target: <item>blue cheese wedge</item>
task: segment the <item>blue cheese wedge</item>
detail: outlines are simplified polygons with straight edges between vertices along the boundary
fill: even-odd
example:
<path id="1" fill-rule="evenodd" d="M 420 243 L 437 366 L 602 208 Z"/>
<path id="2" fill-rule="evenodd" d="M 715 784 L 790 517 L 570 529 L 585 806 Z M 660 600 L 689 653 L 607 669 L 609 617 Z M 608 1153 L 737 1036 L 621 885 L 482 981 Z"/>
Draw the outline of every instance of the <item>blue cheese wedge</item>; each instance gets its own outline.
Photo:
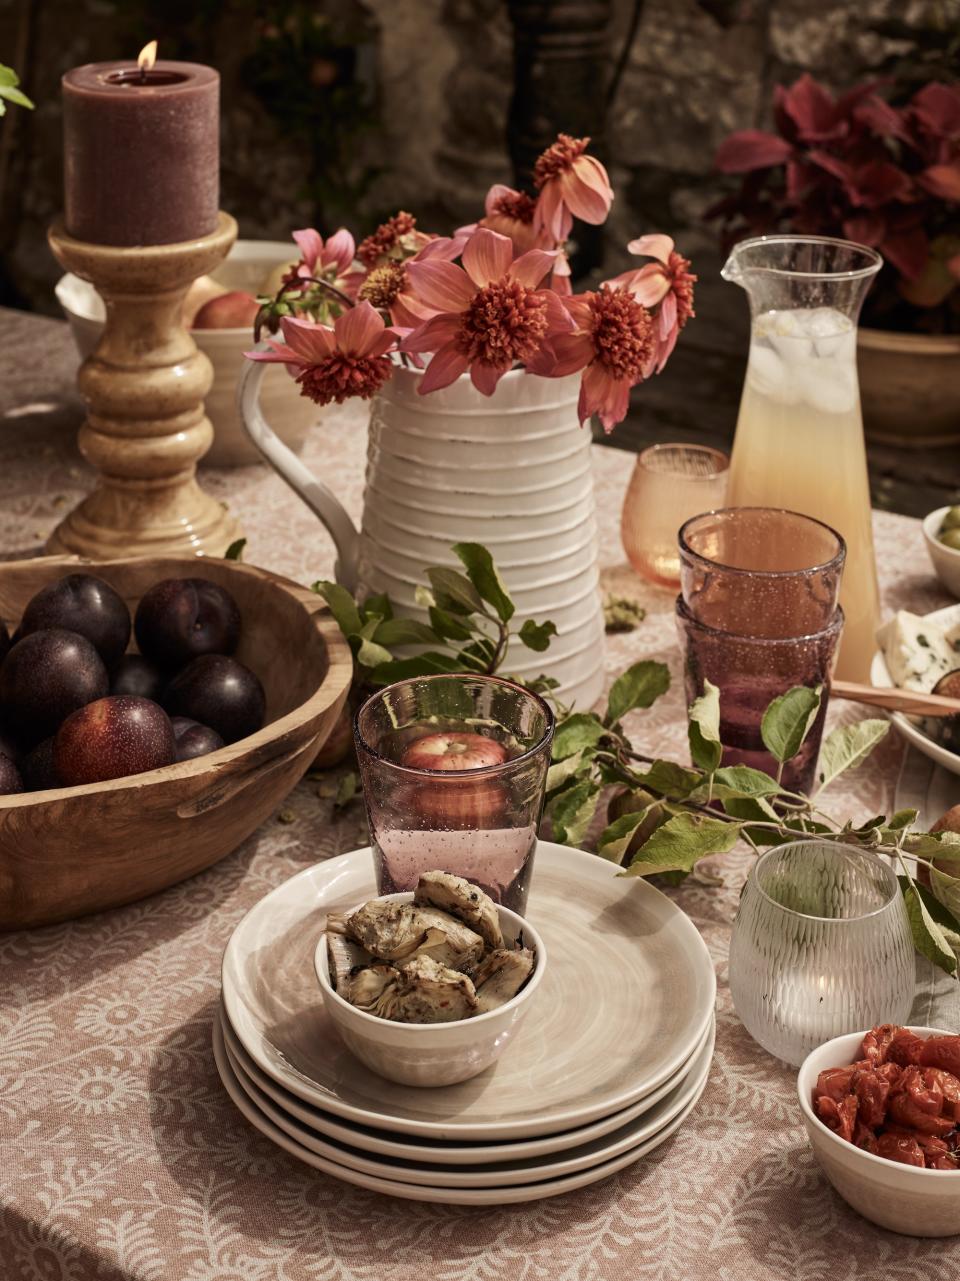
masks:
<path id="1" fill-rule="evenodd" d="M 883 653 L 891 679 L 896 687 L 928 693 L 944 675 L 960 667 L 960 624 L 944 625 L 902 610 L 878 630 L 877 639 Z"/>

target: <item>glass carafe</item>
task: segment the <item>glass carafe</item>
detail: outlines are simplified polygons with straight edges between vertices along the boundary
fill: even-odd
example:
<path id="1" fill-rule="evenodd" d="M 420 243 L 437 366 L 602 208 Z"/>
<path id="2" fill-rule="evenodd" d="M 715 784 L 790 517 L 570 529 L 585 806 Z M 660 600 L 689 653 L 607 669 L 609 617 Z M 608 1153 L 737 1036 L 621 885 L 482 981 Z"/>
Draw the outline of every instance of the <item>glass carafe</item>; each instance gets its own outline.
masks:
<path id="1" fill-rule="evenodd" d="M 847 554 L 840 599 L 846 619 L 836 672 L 842 679 L 868 681 L 879 611 L 869 489 L 856 364 L 857 323 L 862 301 L 883 259 L 872 249 L 840 239 L 783 235 L 744 240 L 734 248 L 721 275 L 747 290 L 751 312 L 751 344 L 729 474 L 727 505 L 788 508 L 816 518 L 835 528 L 846 540 Z"/>

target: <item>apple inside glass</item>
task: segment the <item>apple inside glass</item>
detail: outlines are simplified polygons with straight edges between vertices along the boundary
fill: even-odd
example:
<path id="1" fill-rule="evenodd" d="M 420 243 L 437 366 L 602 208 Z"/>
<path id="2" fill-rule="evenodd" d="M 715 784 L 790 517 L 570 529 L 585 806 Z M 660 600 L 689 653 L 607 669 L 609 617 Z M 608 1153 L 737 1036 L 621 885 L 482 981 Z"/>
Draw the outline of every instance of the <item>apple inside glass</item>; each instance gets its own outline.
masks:
<path id="1" fill-rule="evenodd" d="M 402 755 L 400 763 L 407 768 L 438 770 L 470 770 L 498 765 L 507 760 L 507 752 L 503 745 L 493 739 L 475 733 L 459 731 L 444 731 L 425 735 L 408 744 Z"/>
<path id="2" fill-rule="evenodd" d="M 506 808 L 506 789 L 499 779 L 452 777 L 448 780 L 426 779 L 411 785 L 410 806 L 421 819 L 432 827 L 461 830 L 490 828 L 501 820 Z M 502 744 L 485 736 L 464 731 L 446 731 L 427 734 L 408 744 L 399 762 L 406 768 L 439 771 L 472 771 L 502 764 L 508 759 L 507 750 Z"/>

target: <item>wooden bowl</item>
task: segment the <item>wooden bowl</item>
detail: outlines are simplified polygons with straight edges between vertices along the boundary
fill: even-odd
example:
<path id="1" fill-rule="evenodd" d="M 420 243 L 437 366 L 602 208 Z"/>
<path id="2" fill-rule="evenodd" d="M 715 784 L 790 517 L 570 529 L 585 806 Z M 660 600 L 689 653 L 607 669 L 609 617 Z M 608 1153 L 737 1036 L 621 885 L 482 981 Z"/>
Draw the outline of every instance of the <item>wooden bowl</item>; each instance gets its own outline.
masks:
<path id="1" fill-rule="evenodd" d="M 244 625 L 236 656 L 259 675 L 267 695 L 267 723 L 259 732 L 209 755 L 149 772 L 95 784 L 0 797 L 0 931 L 47 924 L 133 901 L 183 880 L 225 857 L 265 820 L 302 777 L 332 729 L 345 702 L 352 675 L 351 651 L 322 600 L 305 588 L 260 569 L 221 559 L 167 558 L 87 562 L 69 557 L 46 558 L 0 564 L 0 617 L 13 627 L 30 598 L 42 587 L 79 568 L 110 582 L 132 609 L 149 586 L 164 578 L 202 575 L 230 590 L 239 607 Z"/>

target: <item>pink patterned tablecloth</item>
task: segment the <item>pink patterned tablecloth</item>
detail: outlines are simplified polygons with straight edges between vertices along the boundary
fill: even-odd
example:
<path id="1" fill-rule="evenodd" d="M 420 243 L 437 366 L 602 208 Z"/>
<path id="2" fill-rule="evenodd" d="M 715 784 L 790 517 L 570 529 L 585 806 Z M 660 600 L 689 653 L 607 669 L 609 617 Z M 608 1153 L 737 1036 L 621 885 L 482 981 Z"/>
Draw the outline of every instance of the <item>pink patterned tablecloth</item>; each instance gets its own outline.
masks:
<path id="1" fill-rule="evenodd" d="M 960 1251 L 954 1243 L 914 1240 L 875 1230 L 835 1196 L 810 1156 L 794 1098 L 794 1073 L 763 1053 L 747 1036 L 732 1009 L 726 978 L 728 936 L 747 861 L 735 855 L 723 861 L 723 890 L 689 883 L 672 894 L 700 929 L 716 962 L 719 985 L 717 1050 L 709 1085 L 691 1119 L 654 1155 L 599 1184 L 554 1200 L 486 1211 L 410 1203 L 354 1189 L 300 1165 L 255 1133 L 237 1114 L 217 1079 L 209 1046 L 223 947 L 241 915 L 270 889 L 311 863 L 364 843 L 359 805 L 338 813 L 306 782 L 286 802 L 294 822 L 270 821 L 218 867 L 149 901 L 65 925 L 0 938 L 0 1276 L 5 1281 L 543 1281 L 718 1281 L 952 1278 L 960 1274 Z M 0 400 L 0 553 L 10 556 L 35 547 L 89 481 L 71 441 L 77 417 L 69 342 L 61 327 L 0 312 L 5 387 Z M 247 559 L 307 582 L 332 571 L 332 545 L 294 495 L 262 468 L 206 473 L 204 483 L 233 506 L 248 533 Z M 619 506 L 633 460 L 621 451 L 597 448 L 594 455 L 607 589 L 639 597 L 650 612 L 639 631 L 609 640 L 608 671 L 641 657 L 664 659 L 679 676 L 669 594 L 645 588 L 624 563 L 618 535 Z M 930 573 L 917 522 L 878 514 L 875 533 L 886 608 L 932 609 L 946 602 Z M 326 413 L 305 455 L 354 513 L 361 508 L 365 415 L 354 408 Z M 902 749 L 893 737 L 831 797 L 836 812 L 867 816 L 890 806 Z M 683 751 L 682 700 L 677 682 L 669 695 L 631 725 L 639 745 L 660 752 Z M 917 1021 L 956 1016 L 955 997 L 924 968 L 919 974 Z M 831 710 L 832 719 L 857 717 L 848 706 Z"/>

